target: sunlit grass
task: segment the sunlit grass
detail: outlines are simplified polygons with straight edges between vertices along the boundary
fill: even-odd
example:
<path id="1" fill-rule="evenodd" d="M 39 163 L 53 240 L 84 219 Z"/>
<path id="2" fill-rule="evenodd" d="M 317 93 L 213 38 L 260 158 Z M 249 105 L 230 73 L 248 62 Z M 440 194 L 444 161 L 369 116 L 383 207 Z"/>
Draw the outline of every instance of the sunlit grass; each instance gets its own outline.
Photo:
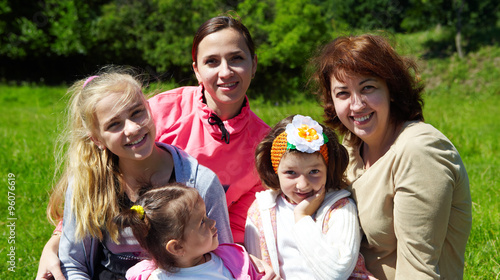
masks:
<path id="1" fill-rule="evenodd" d="M 500 250 L 500 195 L 498 177 L 500 166 L 499 140 L 500 136 L 500 116 L 497 111 L 500 106 L 500 47 L 486 46 L 473 53 L 467 54 L 466 59 L 461 60 L 454 56 L 441 58 L 421 59 L 422 77 L 428 84 L 424 113 L 426 120 L 445 134 L 459 150 L 469 175 L 473 205 L 473 224 L 465 258 L 465 279 L 500 279 L 500 268 L 498 254 Z M 40 254 L 53 229 L 46 219 L 45 210 L 53 181 L 55 140 L 60 131 L 66 99 L 64 95 L 66 89 L 62 87 L 19 86 L 13 87 L 0 85 L 0 103 L 3 109 L 0 115 L 0 172 L 4 198 L 0 201 L 1 231 L 0 239 L 0 279 L 33 279 L 36 273 Z M 265 97 L 251 100 L 251 109 L 271 126 L 288 115 L 298 113 L 310 116 L 318 120 L 322 119 L 322 108 L 305 92 L 300 96 L 291 97 L 289 102 L 277 103 L 266 101 Z M 9 173 L 15 174 L 16 178 L 16 250 L 16 274 L 8 272 L 7 260 L 9 232 L 7 226 L 7 186 Z M 421 33 L 396 37 L 412 48 L 408 53 L 413 53 L 421 58 L 426 49 L 420 44 L 432 37 L 433 33 Z M 162 85 L 161 89 L 170 89 L 173 85 Z M 154 84 L 152 90 L 159 89 Z M 412 45 L 412 41 L 419 42 Z"/>

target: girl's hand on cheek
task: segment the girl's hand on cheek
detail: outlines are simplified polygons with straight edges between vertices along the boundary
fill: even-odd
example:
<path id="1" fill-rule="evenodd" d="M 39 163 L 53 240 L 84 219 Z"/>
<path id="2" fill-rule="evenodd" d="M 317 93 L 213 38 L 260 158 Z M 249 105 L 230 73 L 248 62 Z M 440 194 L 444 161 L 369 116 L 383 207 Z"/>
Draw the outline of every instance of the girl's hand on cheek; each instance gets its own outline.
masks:
<path id="1" fill-rule="evenodd" d="M 300 202 L 295 208 L 294 211 L 295 221 L 296 223 L 301 219 L 306 216 L 310 216 L 314 214 L 318 209 L 323 201 L 324 201 L 325 195 L 325 186 L 323 185 L 318 191 L 317 193 Z"/>

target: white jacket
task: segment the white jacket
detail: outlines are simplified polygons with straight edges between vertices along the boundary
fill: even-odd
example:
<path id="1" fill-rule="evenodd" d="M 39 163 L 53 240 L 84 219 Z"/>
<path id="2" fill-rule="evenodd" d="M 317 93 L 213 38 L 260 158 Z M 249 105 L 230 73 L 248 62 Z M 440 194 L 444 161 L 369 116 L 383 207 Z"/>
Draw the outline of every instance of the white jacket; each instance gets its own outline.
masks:
<path id="1" fill-rule="evenodd" d="M 361 240 L 361 233 L 358 220 L 356 206 L 353 200 L 348 198 L 350 194 L 347 190 L 329 191 L 314 217 L 308 216 L 303 218 L 293 226 L 293 235 L 297 243 L 297 247 L 312 270 L 316 279 L 348 279 L 355 267 L 358 260 L 359 249 Z M 256 194 L 256 200 L 250 208 L 247 218 L 245 233 L 245 246 L 249 253 L 267 261 L 273 268 L 278 275 L 280 271 L 278 259 L 278 250 L 276 242 L 276 227 L 274 222 L 276 210 L 276 200 L 281 193 L 280 191 L 268 190 Z M 324 225 L 325 218 L 329 221 Z"/>

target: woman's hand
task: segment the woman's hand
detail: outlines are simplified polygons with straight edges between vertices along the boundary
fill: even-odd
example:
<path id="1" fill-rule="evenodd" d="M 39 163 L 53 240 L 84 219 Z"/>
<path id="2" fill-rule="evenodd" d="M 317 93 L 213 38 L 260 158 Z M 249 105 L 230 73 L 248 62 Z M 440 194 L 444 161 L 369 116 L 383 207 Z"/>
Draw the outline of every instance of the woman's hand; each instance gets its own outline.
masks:
<path id="1" fill-rule="evenodd" d="M 324 201 L 325 195 L 325 186 L 323 185 L 318 191 L 317 193 L 307 198 L 302 201 L 295 207 L 294 212 L 295 221 L 296 223 L 301 219 L 306 216 L 310 216 L 314 214 L 318 209 L 323 201 Z"/>
<path id="2" fill-rule="evenodd" d="M 264 273 L 264 276 L 260 279 L 265 280 L 281 280 L 282 278 L 275 273 L 271 266 L 262 260 L 256 257 L 251 254 L 249 254 L 249 256 L 256 269 L 258 273 Z"/>
<path id="3" fill-rule="evenodd" d="M 59 245 L 60 235 L 53 235 L 47 242 L 42 252 L 39 264 L 36 280 L 47 280 L 51 279 L 60 280 L 66 280 L 62 273 L 60 266 L 60 261 L 58 255 L 58 251 Z"/>

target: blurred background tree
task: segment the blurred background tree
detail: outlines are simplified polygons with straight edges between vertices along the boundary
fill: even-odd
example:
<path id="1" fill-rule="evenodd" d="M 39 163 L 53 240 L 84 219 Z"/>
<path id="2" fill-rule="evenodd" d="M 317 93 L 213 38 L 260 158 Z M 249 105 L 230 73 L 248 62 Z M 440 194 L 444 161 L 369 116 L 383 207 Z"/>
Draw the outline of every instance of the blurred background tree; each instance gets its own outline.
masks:
<path id="1" fill-rule="evenodd" d="M 228 12 L 239 17 L 249 29 L 256 43 L 259 63 L 257 74 L 250 90 L 251 94 L 283 99 L 304 91 L 307 80 L 306 67 L 308 60 L 319 46 L 339 35 L 380 30 L 396 33 L 423 31 L 437 26 L 453 30 L 449 36 L 429 41 L 435 51 L 429 55 L 448 56 L 463 48 L 463 52 L 473 50 L 482 44 L 497 43 L 498 23 L 500 2 L 493 0 L 474 1 L 470 0 L 241 0 L 224 1 L 220 0 L 179 1 L 175 0 L 48 0 L 34 1 L 0 0 L 0 81 L 11 83 L 28 82 L 48 84 L 66 84 L 95 72 L 101 67 L 108 64 L 130 65 L 144 70 L 154 81 L 164 81 L 181 85 L 196 84 L 191 67 L 191 49 L 192 39 L 198 26 L 211 17 Z"/>

